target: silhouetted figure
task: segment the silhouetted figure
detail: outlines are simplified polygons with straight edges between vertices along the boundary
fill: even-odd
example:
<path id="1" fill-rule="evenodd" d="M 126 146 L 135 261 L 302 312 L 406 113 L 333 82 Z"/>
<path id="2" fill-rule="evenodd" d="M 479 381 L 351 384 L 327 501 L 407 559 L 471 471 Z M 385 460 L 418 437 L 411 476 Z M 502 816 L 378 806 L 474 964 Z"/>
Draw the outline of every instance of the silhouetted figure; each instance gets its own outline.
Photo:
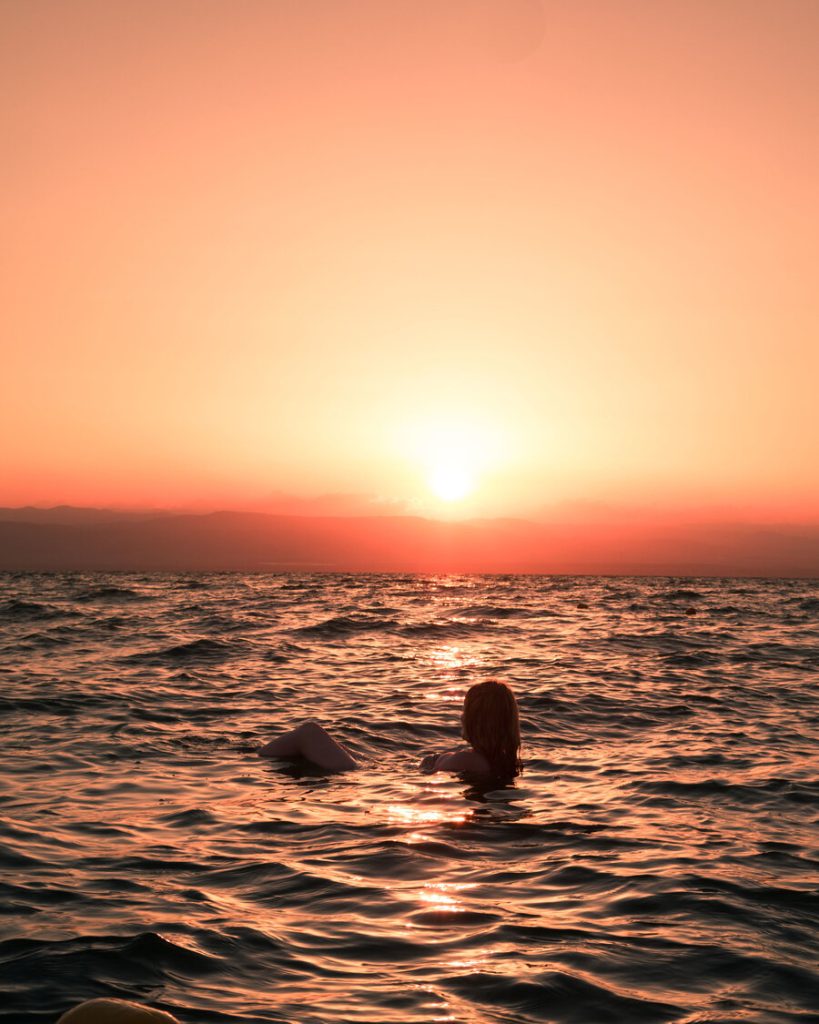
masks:
<path id="1" fill-rule="evenodd" d="M 466 695 L 461 717 L 462 735 L 469 745 L 438 754 L 430 753 L 421 760 L 420 769 L 429 774 L 440 771 L 480 773 L 501 778 L 512 778 L 521 772 L 519 714 L 515 696 L 507 684 L 493 680 L 472 685 Z M 338 742 L 315 720 L 309 720 L 273 740 L 258 751 L 260 756 L 285 759 L 303 757 L 331 773 L 358 768 L 358 763 L 350 752 Z"/>

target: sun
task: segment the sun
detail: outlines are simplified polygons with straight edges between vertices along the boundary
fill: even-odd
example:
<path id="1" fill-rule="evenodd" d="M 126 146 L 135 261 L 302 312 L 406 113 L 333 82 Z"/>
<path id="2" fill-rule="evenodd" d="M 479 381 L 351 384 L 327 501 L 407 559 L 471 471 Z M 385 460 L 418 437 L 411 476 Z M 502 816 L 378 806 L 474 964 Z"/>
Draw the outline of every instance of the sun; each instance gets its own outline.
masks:
<path id="1" fill-rule="evenodd" d="M 475 475 L 467 467 L 448 461 L 444 461 L 432 467 L 428 477 L 428 484 L 433 494 L 444 502 L 453 502 L 461 500 L 468 496 L 475 488 L 476 482 Z"/>
<path id="2" fill-rule="evenodd" d="M 451 414 L 443 417 L 431 417 L 424 421 L 416 421 L 407 431 L 404 448 L 409 458 L 420 470 L 426 488 L 439 502 L 454 504 L 470 499 L 480 487 L 485 473 L 498 459 L 498 435 L 486 424 L 469 417 Z"/>

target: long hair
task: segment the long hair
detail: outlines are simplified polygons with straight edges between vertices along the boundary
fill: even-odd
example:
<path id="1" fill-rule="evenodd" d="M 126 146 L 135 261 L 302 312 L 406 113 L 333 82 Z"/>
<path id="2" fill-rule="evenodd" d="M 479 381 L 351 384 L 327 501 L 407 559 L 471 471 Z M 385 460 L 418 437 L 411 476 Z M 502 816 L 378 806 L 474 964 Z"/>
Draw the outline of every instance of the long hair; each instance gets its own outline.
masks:
<path id="1" fill-rule="evenodd" d="M 463 712 L 463 736 L 475 750 L 483 754 L 489 763 L 493 773 L 500 777 L 515 777 L 522 771 L 523 766 L 520 757 L 520 732 L 518 706 L 514 694 L 508 685 L 495 679 L 473 685 L 468 691 L 465 698 Z"/>

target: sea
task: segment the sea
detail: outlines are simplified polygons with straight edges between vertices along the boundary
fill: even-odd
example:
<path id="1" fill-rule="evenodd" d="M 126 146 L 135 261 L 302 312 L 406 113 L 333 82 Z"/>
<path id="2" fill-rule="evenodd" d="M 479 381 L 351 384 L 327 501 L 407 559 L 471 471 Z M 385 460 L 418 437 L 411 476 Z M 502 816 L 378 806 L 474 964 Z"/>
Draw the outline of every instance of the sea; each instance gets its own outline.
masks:
<path id="1" fill-rule="evenodd" d="M 436 1021 L 469 1024 L 817 1024 L 819 1020 L 819 581 L 525 576 L 21 574 L 0 575 L 0 1023 L 55 1022 L 61 1012 L 89 997 L 123 997 L 163 1009 L 192 1024 L 431 1024 Z M 421 756 L 459 744 L 459 709 L 468 686 L 491 677 L 513 687 L 521 710 L 524 772 L 510 784 L 418 771 Z M 361 760 L 358 771 L 330 776 L 304 763 L 260 759 L 258 746 L 307 718 L 316 718 Z"/>

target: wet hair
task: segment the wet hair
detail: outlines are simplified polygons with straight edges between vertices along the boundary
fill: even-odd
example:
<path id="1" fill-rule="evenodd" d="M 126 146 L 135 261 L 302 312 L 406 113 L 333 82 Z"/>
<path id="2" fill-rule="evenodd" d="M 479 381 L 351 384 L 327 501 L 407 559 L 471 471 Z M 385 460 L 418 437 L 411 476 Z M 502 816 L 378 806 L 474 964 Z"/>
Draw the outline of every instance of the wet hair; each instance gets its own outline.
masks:
<path id="1" fill-rule="evenodd" d="M 489 680 L 473 685 L 467 692 L 464 702 L 463 715 L 463 735 L 473 748 L 484 756 L 489 763 L 493 774 L 500 777 L 514 777 L 521 773 L 523 765 L 520 756 L 520 733 L 518 707 L 514 694 L 508 685 L 497 680 Z"/>

